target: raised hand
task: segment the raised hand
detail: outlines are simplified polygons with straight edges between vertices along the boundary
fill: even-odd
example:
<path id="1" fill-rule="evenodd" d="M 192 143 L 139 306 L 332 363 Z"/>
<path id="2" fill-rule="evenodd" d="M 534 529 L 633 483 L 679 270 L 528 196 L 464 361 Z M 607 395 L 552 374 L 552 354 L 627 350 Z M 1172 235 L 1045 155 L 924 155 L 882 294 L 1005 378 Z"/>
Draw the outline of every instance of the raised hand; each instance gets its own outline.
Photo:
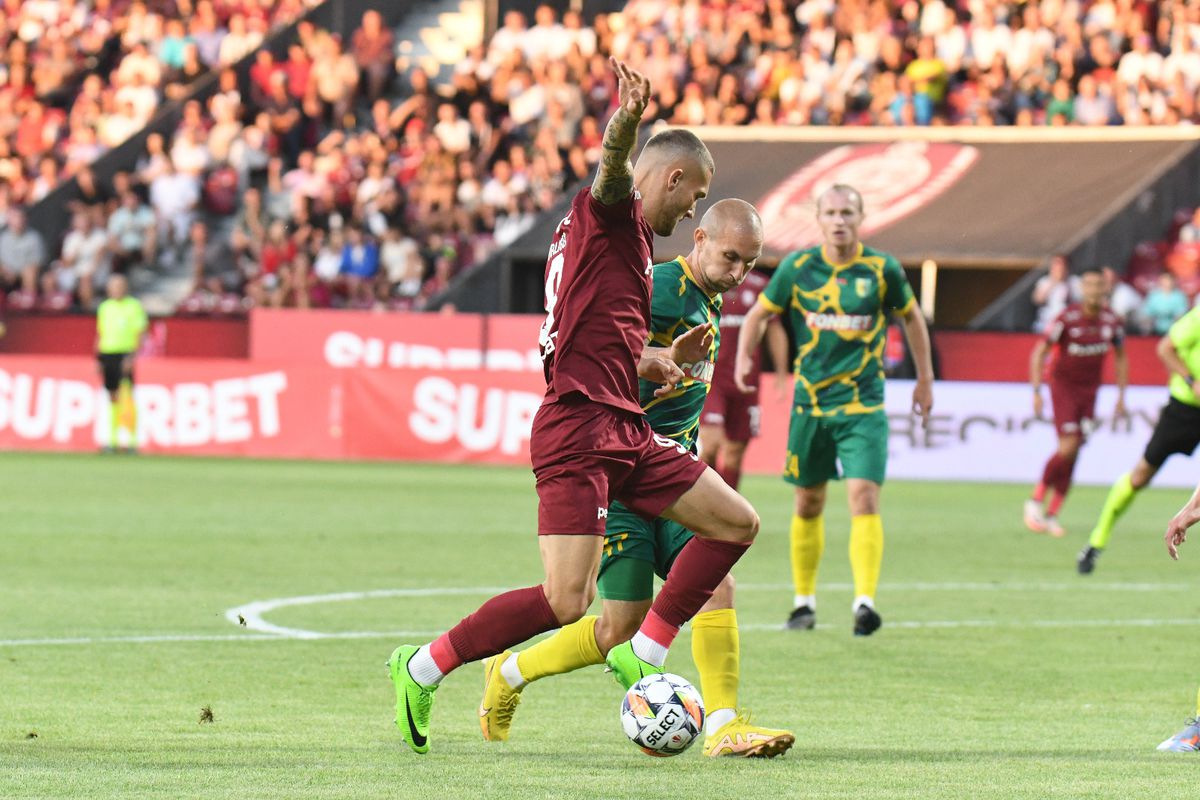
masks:
<path id="1" fill-rule="evenodd" d="M 649 80 L 644 76 L 624 63 L 610 56 L 610 64 L 618 79 L 618 94 L 620 107 L 636 118 L 640 119 L 649 101 L 651 88 Z"/>

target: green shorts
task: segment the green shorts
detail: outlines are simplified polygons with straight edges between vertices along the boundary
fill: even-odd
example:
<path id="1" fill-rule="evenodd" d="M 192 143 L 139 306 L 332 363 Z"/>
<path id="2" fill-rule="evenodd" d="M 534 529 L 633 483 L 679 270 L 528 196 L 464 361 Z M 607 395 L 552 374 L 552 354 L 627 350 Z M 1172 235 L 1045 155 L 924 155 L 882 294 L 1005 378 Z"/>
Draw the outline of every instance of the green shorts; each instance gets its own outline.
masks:
<path id="1" fill-rule="evenodd" d="M 839 414 L 827 416 L 814 416 L 794 406 L 790 422 L 784 478 L 787 482 L 804 487 L 817 485 L 840 477 L 864 479 L 883 485 L 886 469 L 889 427 L 886 412 L 882 410 L 860 414 Z"/>
<path id="2" fill-rule="evenodd" d="M 598 578 L 598 594 L 603 599 L 626 601 L 650 600 L 653 595 L 654 575 L 665 579 L 676 556 L 693 534 L 678 523 L 662 518 L 651 521 L 644 519 L 619 502 L 613 501 L 608 510 L 604 544 Z"/>

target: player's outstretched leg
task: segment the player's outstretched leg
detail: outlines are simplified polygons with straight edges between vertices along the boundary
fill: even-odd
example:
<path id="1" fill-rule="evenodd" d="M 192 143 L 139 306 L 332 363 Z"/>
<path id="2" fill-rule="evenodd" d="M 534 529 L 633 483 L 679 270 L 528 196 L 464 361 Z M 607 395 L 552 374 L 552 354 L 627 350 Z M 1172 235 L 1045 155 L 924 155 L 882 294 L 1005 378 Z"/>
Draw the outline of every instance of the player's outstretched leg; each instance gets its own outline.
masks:
<path id="1" fill-rule="evenodd" d="M 740 641 L 736 613 L 733 607 L 733 579 L 728 575 L 715 592 L 712 599 L 692 620 L 692 655 L 700 676 L 702 694 L 706 709 L 704 755 L 711 757 L 774 757 L 787 751 L 796 740 L 791 731 L 772 729 L 753 724 L 749 711 L 738 708 L 738 691 L 740 680 Z"/>
<path id="2" fill-rule="evenodd" d="M 598 616 L 586 616 L 578 621 L 565 626 L 552 636 L 519 653 L 506 651 L 484 661 L 484 691 L 479 710 L 481 730 L 485 741 L 504 741 L 508 739 L 513 718 L 523 690 L 530 683 L 553 675 L 564 674 L 587 666 L 604 664 L 604 657 L 597 643 L 596 632 Z"/>
<path id="3" fill-rule="evenodd" d="M 620 679 L 631 677 L 636 673 L 661 672 L 669 648 L 682 625 L 699 611 L 709 599 L 718 585 L 749 547 L 759 529 L 758 515 L 746 500 L 729 487 L 710 467 L 704 471 L 694 485 L 661 514 L 679 523 L 696 534 L 680 551 L 664 584 L 640 628 L 628 645 L 613 647 L 606 661 Z M 632 664 L 625 656 L 632 656 L 638 663 Z"/>
<path id="4" fill-rule="evenodd" d="M 395 687 L 396 697 L 396 713 L 395 722 L 405 740 L 414 751 L 420 754 L 428 753 L 431 709 L 437 685 L 420 683 L 410 674 L 409 664 L 420 648 L 410 645 L 402 645 L 394 650 L 387 662 L 389 673 Z"/>
<path id="5" fill-rule="evenodd" d="M 1111 488 L 1096 524 L 1089 538 L 1088 545 L 1082 550 L 1077 558 L 1077 569 L 1080 574 L 1089 574 L 1094 570 L 1096 561 L 1109 543 L 1115 524 L 1131 504 L 1139 488 L 1134 487 L 1131 480 L 1132 473 L 1126 473 L 1117 479 Z"/>
<path id="6" fill-rule="evenodd" d="M 463 664 L 479 660 L 562 624 L 569 620 L 560 620 L 543 585 L 506 592 L 493 598 L 434 641 L 421 647 L 401 646 L 394 651 L 388 662 L 389 671 L 397 693 L 397 725 L 408 744 L 417 753 L 427 753 L 430 745 L 429 725 L 434 691 L 446 675 Z M 565 575 L 559 579 L 561 565 L 555 567 L 547 560 L 547 587 L 553 587 L 566 614 L 576 608 L 575 618 L 581 616 L 591 595 L 582 588 L 595 572 L 584 565 L 581 576 L 572 581 Z M 591 537 L 573 537 L 581 540 L 581 544 L 599 546 Z M 572 537 L 552 537 L 560 540 Z"/>

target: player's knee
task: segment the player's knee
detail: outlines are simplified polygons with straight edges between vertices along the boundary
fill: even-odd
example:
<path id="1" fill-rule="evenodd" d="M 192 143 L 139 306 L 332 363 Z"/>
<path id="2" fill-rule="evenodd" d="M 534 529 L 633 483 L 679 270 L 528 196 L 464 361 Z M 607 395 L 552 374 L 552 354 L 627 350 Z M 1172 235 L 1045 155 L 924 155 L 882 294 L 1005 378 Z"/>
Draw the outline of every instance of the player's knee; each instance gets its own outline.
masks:
<path id="1" fill-rule="evenodd" d="M 748 543 L 754 540 L 760 528 L 760 518 L 752 506 L 748 502 L 742 501 L 743 508 L 739 509 L 730 525 L 733 536 L 736 541 Z"/>
<path id="2" fill-rule="evenodd" d="M 1133 489 L 1139 491 L 1147 486 L 1158 469 L 1146 463 L 1140 463 L 1130 474 L 1130 484 Z"/>
<path id="3" fill-rule="evenodd" d="M 594 597 L 594 588 L 590 591 L 584 589 L 566 590 L 550 590 L 546 592 L 547 600 L 559 623 L 565 625 L 575 622 L 585 615 Z"/>
<path id="4" fill-rule="evenodd" d="M 801 489 L 797 492 L 795 509 L 797 515 L 807 520 L 822 515 L 825 502 L 825 496 L 824 491 Z"/>

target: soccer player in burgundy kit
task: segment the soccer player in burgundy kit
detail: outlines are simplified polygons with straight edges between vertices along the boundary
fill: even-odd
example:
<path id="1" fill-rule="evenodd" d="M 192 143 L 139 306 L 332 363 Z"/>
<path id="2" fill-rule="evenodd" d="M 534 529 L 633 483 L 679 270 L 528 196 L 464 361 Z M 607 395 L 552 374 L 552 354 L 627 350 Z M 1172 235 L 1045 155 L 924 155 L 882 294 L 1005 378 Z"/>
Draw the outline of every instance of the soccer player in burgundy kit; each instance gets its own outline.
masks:
<path id="1" fill-rule="evenodd" d="M 1104 305 L 1105 289 L 1103 274 L 1098 270 L 1087 270 L 1081 274 L 1081 303 L 1069 306 L 1052 321 L 1031 355 L 1031 384 L 1034 392 L 1033 409 L 1039 419 L 1043 414 L 1043 397 L 1040 389 L 1046 360 L 1052 346 L 1057 348 L 1056 358 L 1051 368 L 1050 393 L 1059 447 L 1045 465 L 1042 478 L 1025 504 L 1023 521 L 1030 530 L 1059 537 L 1066 533 L 1056 518 L 1070 487 L 1079 450 L 1093 428 L 1096 396 L 1101 383 L 1104 360 L 1110 349 L 1115 352 L 1116 378 L 1119 392 L 1114 411 L 1117 417 L 1126 415 L 1124 397 L 1128 376 L 1128 361 L 1123 345 L 1123 326 L 1119 317 Z M 1051 488 L 1054 494 L 1046 505 L 1046 494 Z"/>
<path id="2" fill-rule="evenodd" d="M 755 305 L 758 295 L 767 285 L 768 277 L 756 272 L 750 272 L 740 287 L 736 287 L 722 295 L 722 314 L 720 322 L 722 357 L 717 359 L 712 385 L 701 418 L 699 433 L 701 459 L 717 471 L 733 489 L 739 486 L 744 455 L 750 439 L 758 436 L 761 416 L 759 402 L 761 367 L 761 353 L 756 353 L 749 381 L 752 390 L 744 393 L 736 385 L 734 377 L 738 338 L 747 313 Z M 787 355 L 788 345 L 787 336 L 777 318 L 773 317 L 766 332 L 767 340 L 776 374 L 776 385 L 780 392 L 789 391 L 791 377 Z"/>
<path id="3" fill-rule="evenodd" d="M 664 515 L 697 534 L 682 549 L 667 580 L 633 639 L 610 650 L 606 661 L 621 682 L 630 684 L 646 673 L 661 672 L 668 649 L 680 627 L 702 607 L 757 534 L 760 520 L 750 504 L 682 446 L 651 431 L 639 404 L 638 377 L 664 384 L 664 395 L 685 377 L 680 364 L 703 360 L 714 336 L 705 324 L 694 327 L 665 348 L 646 348 L 651 296 L 654 234 L 668 236 L 707 194 L 714 170 L 711 154 L 695 135 L 683 130 L 666 131 L 649 139 L 634 167 L 630 160 L 640 120 L 650 96 L 649 81 L 614 59 L 620 105 L 606 127 L 601 164 L 592 186 L 579 192 L 554 235 L 546 270 L 546 316 L 539 337 L 548 389 L 532 428 L 531 457 L 539 499 L 538 530 L 545 580 L 542 584 L 497 595 L 429 645 L 397 647 L 387 663 L 397 696 L 396 724 L 414 752 L 428 752 L 432 697 L 444 676 L 463 664 L 494 655 L 533 636 L 581 619 L 594 597 L 607 511 L 614 498 L 649 519 Z"/>

